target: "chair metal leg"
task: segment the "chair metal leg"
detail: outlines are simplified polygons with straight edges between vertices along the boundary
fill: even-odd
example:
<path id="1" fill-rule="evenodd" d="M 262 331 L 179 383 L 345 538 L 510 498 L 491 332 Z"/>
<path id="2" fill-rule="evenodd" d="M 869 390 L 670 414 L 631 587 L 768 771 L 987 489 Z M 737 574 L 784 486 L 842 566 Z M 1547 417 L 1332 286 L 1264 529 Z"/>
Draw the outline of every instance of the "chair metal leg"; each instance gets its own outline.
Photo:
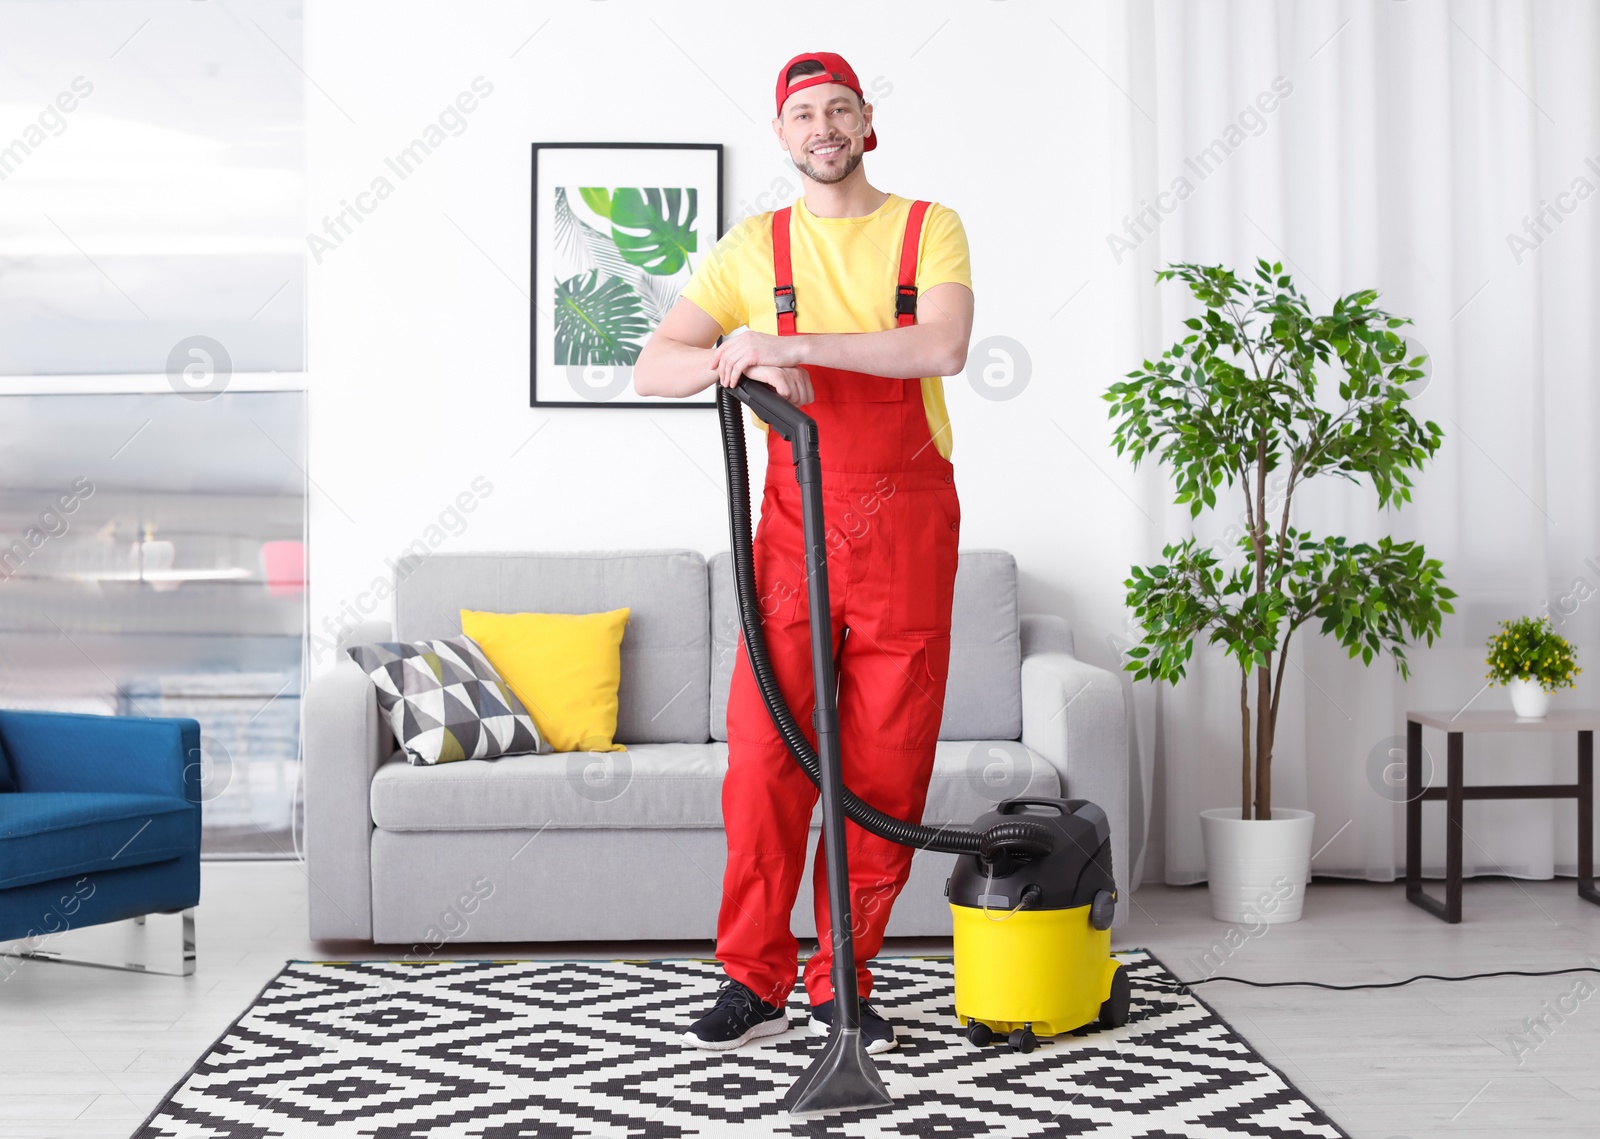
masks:
<path id="1" fill-rule="evenodd" d="M 80 928 L 41 938 L 0 942 L 0 955 L 36 960 L 177 976 L 193 976 L 196 966 L 195 911 L 190 907 L 182 910 L 162 912 L 155 923 L 147 923 L 148 914 L 127 920 Z M 65 935 L 71 935 L 73 952 L 70 956 L 58 949 L 48 947 L 50 940 Z"/>

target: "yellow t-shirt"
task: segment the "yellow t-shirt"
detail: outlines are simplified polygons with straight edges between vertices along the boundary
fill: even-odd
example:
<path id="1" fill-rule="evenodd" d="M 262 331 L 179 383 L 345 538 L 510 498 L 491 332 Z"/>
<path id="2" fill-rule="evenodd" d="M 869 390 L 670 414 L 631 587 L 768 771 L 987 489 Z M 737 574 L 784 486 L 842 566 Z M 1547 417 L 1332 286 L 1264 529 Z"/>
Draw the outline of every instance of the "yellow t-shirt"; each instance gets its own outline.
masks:
<path id="1" fill-rule="evenodd" d="M 813 216 L 800 196 L 793 204 L 791 223 L 791 260 L 796 303 L 796 328 L 802 332 L 849 333 L 882 331 L 896 327 L 894 304 L 900 249 L 912 200 L 891 193 L 880 207 L 863 217 L 833 218 Z M 744 218 L 722 237 L 679 293 L 710 315 L 726 336 L 741 327 L 776 335 L 771 211 Z M 965 232 L 957 212 L 933 202 L 924 214 L 916 277 L 920 298 L 935 285 L 954 281 L 971 288 L 969 253 Z M 922 397 L 931 436 L 939 453 L 948 460 L 952 441 L 941 376 L 921 378 Z M 764 431 L 768 425 L 752 414 L 752 418 Z"/>

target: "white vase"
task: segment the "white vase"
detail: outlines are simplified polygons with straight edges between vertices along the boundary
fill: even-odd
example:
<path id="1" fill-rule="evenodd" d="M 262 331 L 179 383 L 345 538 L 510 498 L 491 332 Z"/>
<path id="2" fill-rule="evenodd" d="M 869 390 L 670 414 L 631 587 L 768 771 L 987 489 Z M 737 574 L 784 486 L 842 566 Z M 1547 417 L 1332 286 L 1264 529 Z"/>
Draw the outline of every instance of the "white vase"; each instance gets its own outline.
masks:
<path id="1" fill-rule="evenodd" d="M 1309 878 L 1314 815 L 1312 811 L 1275 807 L 1269 820 L 1241 820 L 1239 807 L 1201 811 L 1201 827 L 1212 915 L 1219 921 L 1275 923 L 1298 921 L 1302 914 L 1305 886 Z"/>
<path id="2" fill-rule="evenodd" d="M 1548 713 L 1551 695 L 1536 680 L 1520 678 L 1515 678 L 1508 682 L 1513 709 L 1520 718 L 1542 718 Z"/>

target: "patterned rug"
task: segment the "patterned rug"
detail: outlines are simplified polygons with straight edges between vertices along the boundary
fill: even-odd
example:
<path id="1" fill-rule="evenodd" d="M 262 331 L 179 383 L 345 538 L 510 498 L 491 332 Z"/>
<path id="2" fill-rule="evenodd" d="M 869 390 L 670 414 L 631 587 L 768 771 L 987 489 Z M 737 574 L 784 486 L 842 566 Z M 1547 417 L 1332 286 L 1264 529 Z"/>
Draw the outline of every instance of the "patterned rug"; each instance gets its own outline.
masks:
<path id="1" fill-rule="evenodd" d="M 1115 953 L 1130 969 L 1132 1000 L 1129 1024 L 1114 1030 L 1087 1029 L 1041 1042 L 1027 1055 L 998 1044 L 979 1049 L 965 1040 L 951 1010 L 952 966 L 949 958 L 879 958 L 873 997 L 897 1024 L 898 1049 L 873 1058 L 895 1103 L 875 1110 L 796 1119 L 783 1112 L 782 1098 L 823 1041 L 809 1032 L 802 988 L 791 998 L 789 1032 L 725 1054 L 687 1049 L 677 1035 L 710 1004 L 722 973 L 714 961 L 290 961 L 134 1133 L 133 1139 L 299 1139 L 313 1136 L 382 1139 L 676 1139 L 689 1136 L 1014 1137 L 1074 1136 L 1203 1139 L 1214 1136 L 1348 1137 L 1200 999 L 1150 984 L 1175 980 L 1147 950 Z"/>

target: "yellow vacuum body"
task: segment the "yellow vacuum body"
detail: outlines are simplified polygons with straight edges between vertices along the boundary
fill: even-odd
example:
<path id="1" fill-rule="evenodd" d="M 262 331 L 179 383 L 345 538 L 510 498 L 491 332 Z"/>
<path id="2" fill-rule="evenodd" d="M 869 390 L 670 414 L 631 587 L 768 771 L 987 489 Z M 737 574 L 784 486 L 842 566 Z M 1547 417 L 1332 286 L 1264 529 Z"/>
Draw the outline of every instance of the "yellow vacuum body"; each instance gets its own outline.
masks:
<path id="1" fill-rule="evenodd" d="M 1127 970 L 1110 956 L 1110 930 L 1116 896 L 1109 840 L 1109 823 L 1103 810 L 1088 800 L 1031 798 L 1006 800 L 973 824 L 978 831 L 1008 818 L 1027 817 L 1058 831 L 1053 851 L 1039 858 L 986 861 L 979 855 L 961 855 L 946 887 L 952 909 L 956 1015 L 975 1044 L 986 1044 L 994 1035 L 1006 1035 L 1015 1049 L 1030 1052 L 1038 1037 L 1070 1032 L 1096 1021 L 1107 1029 L 1127 1023 L 1129 1000 Z"/>

